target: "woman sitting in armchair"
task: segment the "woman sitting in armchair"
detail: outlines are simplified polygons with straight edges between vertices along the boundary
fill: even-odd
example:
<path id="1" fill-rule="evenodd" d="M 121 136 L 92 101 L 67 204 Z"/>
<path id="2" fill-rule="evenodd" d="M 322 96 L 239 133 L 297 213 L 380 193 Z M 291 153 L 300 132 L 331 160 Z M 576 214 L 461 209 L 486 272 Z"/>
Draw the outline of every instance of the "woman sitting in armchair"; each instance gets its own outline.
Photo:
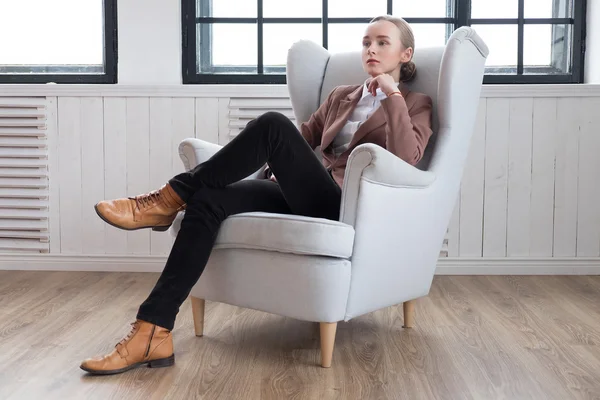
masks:
<path id="1" fill-rule="evenodd" d="M 403 84 L 415 76 L 416 68 L 413 62 L 414 38 L 410 26 L 401 18 L 382 16 L 374 19 L 367 25 L 362 43 L 362 65 L 370 77 L 363 84 L 336 87 L 309 120 L 300 126 L 300 130 L 283 114 L 268 112 L 250 122 L 243 131 L 209 159 L 191 170 L 175 176 L 159 189 L 133 197 L 102 201 L 95 205 L 98 214 L 104 221 L 118 228 L 129 230 L 148 228 L 160 231 L 167 230 L 179 211 L 186 209 L 181 227 L 162 273 L 148 297 L 140 306 L 130 331 L 108 355 L 84 360 L 80 366 L 83 370 L 96 374 L 116 374 L 147 363 L 151 368 L 174 365 L 172 330 L 180 307 L 200 277 L 208 260 L 222 222 L 230 215 L 255 211 L 293 214 L 338 220 L 344 176 L 348 157 L 355 147 L 364 143 L 374 143 L 386 149 L 413 166 L 420 160 L 431 135 L 432 100 L 424 94 L 409 91 Z M 242 180 L 266 164 L 269 170 L 267 179 Z M 322 151 L 322 162 L 313 151 L 320 144 Z"/>

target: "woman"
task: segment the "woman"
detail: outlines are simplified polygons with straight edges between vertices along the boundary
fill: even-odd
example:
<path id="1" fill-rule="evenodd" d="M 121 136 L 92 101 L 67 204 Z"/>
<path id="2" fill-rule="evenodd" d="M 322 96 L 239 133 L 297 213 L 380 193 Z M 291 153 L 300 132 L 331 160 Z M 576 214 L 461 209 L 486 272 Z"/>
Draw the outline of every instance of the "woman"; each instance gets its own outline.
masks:
<path id="1" fill-rule="evenodd" d="M 357 145 L 369 142 L 377 144 L 413 165 L 420 160 L 431 134 L 431 99 L 426 95 L 409 91 L 398 83 L 410 81 L 415 75 L 416 68 L 413 62 L 414 37 L 410 27 L 403 19 L 384 16 L 373 19 L 367 26 L 363 40 L 362 62 L 365 70 L 370 76 L 363 85 L 341 86 L 335 88 L 320 107 L 299 130 L 282 114 L 269 112 L 250 122 L 241 133 L 208 160 L 189 171 L 176 176 L 158 190 L 139 196 L 99 202 L 96 206 L 97 214 L 109 224 L 128 230 L 146 228 L 166 231 L 180 210 L 186 210 L 181 227 L 161 276 L 149 296 L 140 307 L 130 333 L 120 341 L 109 355 L 83 361 L 81 369 L 96 374 L 120 373 L 143 364 L 153 367 L 171 366 L 174 362 L 173 344 L 171 332 L 180 307 L 201 275 L 217 236 L 220 225 L 229 215 L 255 211 L 294 214 L 338 220 L 341 200 L 341 189 L 348 156 Z M 265 164 L 269 167 L 268 179 L 242 180 Z M 320 144 L 324 161 L 320 162 L 313 151 Z"/>

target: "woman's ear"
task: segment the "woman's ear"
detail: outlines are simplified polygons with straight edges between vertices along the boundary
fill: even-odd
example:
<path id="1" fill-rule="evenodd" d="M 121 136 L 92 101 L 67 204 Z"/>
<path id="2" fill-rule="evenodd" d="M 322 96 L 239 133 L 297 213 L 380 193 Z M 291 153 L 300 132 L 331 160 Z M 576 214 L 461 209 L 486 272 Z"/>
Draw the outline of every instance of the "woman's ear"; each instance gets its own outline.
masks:
<path id="1" fill-rule="evenodd" d="M 413 49 L 409 47 L 410 48 L 405 49 L 402 53 L 401 59 L 401 63 L 406 63 L 412 60 L 413 50 Z"/>

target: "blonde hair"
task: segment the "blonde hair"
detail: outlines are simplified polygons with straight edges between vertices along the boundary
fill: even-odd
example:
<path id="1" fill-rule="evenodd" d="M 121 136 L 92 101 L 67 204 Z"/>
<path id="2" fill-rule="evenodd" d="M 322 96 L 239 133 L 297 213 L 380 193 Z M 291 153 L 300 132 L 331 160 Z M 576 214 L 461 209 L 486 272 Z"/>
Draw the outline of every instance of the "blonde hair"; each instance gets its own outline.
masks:
<path id="1" fill-rule="evenodd" d="M 402 18 L 389 15 L 382 15 L 372 19 L 369 23 L 373 23 L 382 20 L 391 22 L 397 26 L 400 32 L 400 38 L 402 45 L 406 48 L 412 48 L 414 53 L 415 43 L 413 31 L 409 24 Z M 400 82 L 410 82 L 416 75 L 416 66 L 412 60 L 412 56 L 409 62 L 402 64 L 400 71 Z"/>

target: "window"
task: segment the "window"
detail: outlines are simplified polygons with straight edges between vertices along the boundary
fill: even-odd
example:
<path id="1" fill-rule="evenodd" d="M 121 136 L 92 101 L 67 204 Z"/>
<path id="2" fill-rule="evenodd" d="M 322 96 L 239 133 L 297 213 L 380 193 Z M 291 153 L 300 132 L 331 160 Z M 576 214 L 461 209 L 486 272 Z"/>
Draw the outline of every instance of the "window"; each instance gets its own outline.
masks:
<path id="1" fill-rule="evenodd" d="M 491 2 L 487 0 L 458 0 L 464 2 L 470 9 L 470 17 L 465 24 L 474 27 L 490 48 L 490 54 L 487 63 L 485 83 L 583 83 L 583 65 L 585 49 L 585 0 L 508 0 L 501 2 Z"/>
<path id="2" fill-rule="evenodd" d="M 388 14 L 401 16 L 409 22 L 414 29 L 417 53 L 419 48 L 444 45 L 453 31 L 460 26 L 473 26 L 490 47 L 484 83 L 583 83 L 583 61 L 585 46 L 585 0 L 508 0 L 502 1 L 476 0 L 228 0 L 182 0 L 183 83 L 285 83 L 285 63 L 289 47 L 296 41 L 302 39 L 313 40 L 333 52 L 359 50 L 364 27 L 375 15 Z"/>
<path id="3" fill-rule="evenodd" d="M 0 83 L 116 83 L 117 75 L 117 37 L 116 0 L 24 0 L 14 1 L 0 1 Z"/>

